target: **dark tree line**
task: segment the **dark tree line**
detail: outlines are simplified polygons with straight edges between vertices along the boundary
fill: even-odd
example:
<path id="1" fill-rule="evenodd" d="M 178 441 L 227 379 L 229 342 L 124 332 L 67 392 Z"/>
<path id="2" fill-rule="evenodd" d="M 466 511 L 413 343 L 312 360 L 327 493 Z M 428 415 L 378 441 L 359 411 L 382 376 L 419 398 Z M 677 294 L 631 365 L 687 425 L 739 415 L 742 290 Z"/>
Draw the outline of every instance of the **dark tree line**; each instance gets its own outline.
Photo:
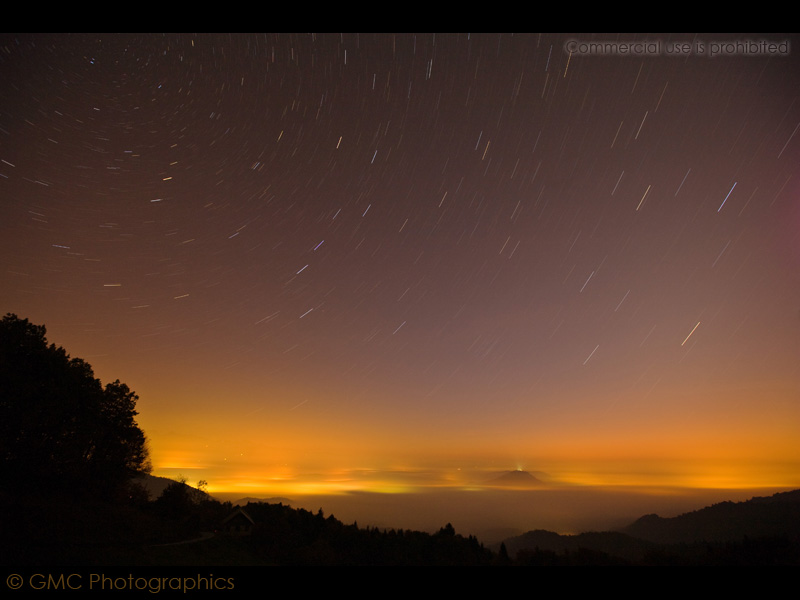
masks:
<path id="1" fill-rule="evenodd" d="M 145 436 L 135 421 L 137 395 L 118 380 L 103 387 L 87 362 L 79 358 L 71 358 L 63 348 L 47 342 L 45 328 L 8 313 L 0 323 L 0 490 L 13 493 L 55 493 L 89 491 L 94 495 L 115 493 L 134 473 L 150 470 Z"/>
<path id="2" fill-rule="evenodd" d="M 436 533 L 397 529 L 361 528 L 356 524 L 346 525 L 331 515 L 326 517 L 321 508 L 317 513 L 280 504 L 250 503 L 244 508 L 256 524 L 250 536 L 244 538 L 243 542 L 251 553 L 268 564 L 285 565 L 349 566 L 485 566 L 504 563 L 473 536 L 465 537 L 456 533 L 450 522 Z"/>

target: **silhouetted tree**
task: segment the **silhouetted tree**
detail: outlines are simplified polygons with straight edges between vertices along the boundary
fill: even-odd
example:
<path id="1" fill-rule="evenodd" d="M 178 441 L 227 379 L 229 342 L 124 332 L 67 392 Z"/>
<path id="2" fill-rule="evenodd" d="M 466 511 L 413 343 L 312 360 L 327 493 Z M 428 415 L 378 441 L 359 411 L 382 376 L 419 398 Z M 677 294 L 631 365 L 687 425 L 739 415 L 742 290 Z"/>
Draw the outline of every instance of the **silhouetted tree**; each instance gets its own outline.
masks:
<path id="1" fill-rule="evenodd" d="M 47 343 L 45 328 L 9 313 L 0 321 L 0 487 L 11 490 L 54 491 L 89 489 L 95 494 L 115 491 L 132 473 L 150 470 L 145 437 L 135 422 L 137 395 L 118 380 L 103 387 L 88 363 L 79 358 L 71 358 L 63 348 Z"/>
<path id="2" fill-rule="evenodd" d="M 169 484 L 162 492 L 155 502 L 155 506 L 158 513 L 162 516 L 172 519 L 176 519 L 187 518 L 194 510 L 194 503 L 192 498 L 191 489 L 187 484 L 185 478 L 179 478 L 179 480 Z"/>
<path id="3" fill-rule="evenodd" d="M 510 564 L 510 558 L 508 554 L 507 549 L 504 542 L 502 542 L 498 553 L 498 564 Z"/>

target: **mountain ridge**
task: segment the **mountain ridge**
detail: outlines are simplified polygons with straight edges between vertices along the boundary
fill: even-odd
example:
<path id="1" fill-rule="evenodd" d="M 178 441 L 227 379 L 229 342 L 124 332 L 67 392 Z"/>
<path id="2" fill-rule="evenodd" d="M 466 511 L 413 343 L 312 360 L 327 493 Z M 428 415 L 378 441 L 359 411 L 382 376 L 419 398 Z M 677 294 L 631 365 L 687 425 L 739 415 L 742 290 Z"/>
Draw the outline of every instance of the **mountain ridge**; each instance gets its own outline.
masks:
<path id="1" fill-rule="evenodd" d="M 543 481 L 527 471 L 519 469 L 511 471 L 503 472 L 484 483 L 484 485 L 516 488 L 521 488 L 538 487 L 545 484 Z"/>
<path id="2" fill-rule="evenodd" d="M 665 519 L 655 514 L 644 515 L 629 525 L 618 530 L 564 535 L 544 530 L 534 530 L 506 539 L 502 542 L 510 556 L 535 557 L 539 561 L 555 553 L 591 552 L 626 562 L 641 563 L 648 560 L 674 560 L 677 555 L 682 561 L 688 556 L 700 562 L 710 554 L 729 552 L 743 552 L 747 550 L 765 556 L 783 557 L 792 564 L 797 564 L 790 551 L 784 552 L 783 543 L 791 545 L 792 541 L 800 539 L 800 489 L 737 502 L 725 501 Z"/>

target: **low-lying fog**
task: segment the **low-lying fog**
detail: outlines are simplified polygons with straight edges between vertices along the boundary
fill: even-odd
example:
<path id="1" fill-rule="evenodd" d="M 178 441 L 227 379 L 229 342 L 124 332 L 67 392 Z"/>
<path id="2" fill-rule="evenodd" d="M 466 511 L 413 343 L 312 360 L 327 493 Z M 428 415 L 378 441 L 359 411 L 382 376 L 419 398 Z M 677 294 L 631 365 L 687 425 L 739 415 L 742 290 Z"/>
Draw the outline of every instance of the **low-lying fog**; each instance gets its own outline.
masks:
<path id="1" fill-rule="evenodd" d="M 670 517 L 724 501 L 743 501 L 755 496 L 767 496 L 786 489 L 760 489 L 736 490 L 608 488 L 594 487 L 548 487 L 533 489 L 437 489 L 398 493 L 382 493 L 354 491 L 330 495 L 307 495 L 287 498 L 292 506 L 316 512 L 321 508 L 325 515 L 330 515 L 347 524 L 357 522 L 359 527 L 400 528 L 433 532 L 450 522 L 460 535 L 474 535 L 487 545 L 530 530 L 544 529 L 564 534 L 608 530 L 624 527 L 643 515 L 655 513 L 663 517 Z M 235 502 L 243 497 L 232 494 L 218 494 L 219 499 Z M 263 497 L 262 501 L 277 502 L 285 499 Z"/>

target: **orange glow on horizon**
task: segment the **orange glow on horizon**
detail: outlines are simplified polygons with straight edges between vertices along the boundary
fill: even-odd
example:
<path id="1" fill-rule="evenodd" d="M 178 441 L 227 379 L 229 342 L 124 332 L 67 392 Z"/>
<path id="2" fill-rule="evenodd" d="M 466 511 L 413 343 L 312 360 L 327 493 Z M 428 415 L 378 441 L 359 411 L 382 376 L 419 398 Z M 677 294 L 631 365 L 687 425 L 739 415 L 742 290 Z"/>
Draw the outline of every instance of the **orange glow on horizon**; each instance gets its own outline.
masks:
<path id="1" fill-rule="evenodd" d="M 387 431 L 368 421 L 337 421 L 327 412 L 322 420 L 294 411 L 275 419 L 273 410 L 263 410 L 243 420 L 234 410 L 225 414 L 196 412 L 180 435 L 168 430 L 168 418 L 162 423 L 142 418 L 142 425 L 148 435 L 156 474 L 208 481 L 209 492 L 275 496 L 349 493 L 358 490 L 403 493 L 432 488 L 475 489 L 475 473 L 515 470 L 545 471 L 556 485 L 593 486 L 638 486 L 700 488 L 727 488 L 790 487 L 800 485 L 795 420 L 785 417 L 797 412 L 790 403 L 791 388 L 780 390 L 759 414 L 714 412 L 707 401 L 704 415 L 692 410 L 685 398 L 677 409 L 662 399 L 660 413 L 628 411 L 624 420 L 617 414 L 590 410 L 567 421 L 553 417 L 527 423 L 522 419 L 512 427 L 503 419 L 487 420 L 480 435 L 464 425 L 451 432 L 434 422 L 423 425 L 399 421 Z M 783 415 L 766 410 L 772 405 L 782 407 Z M 727 398 L 732 405 L 740 401 L 735 394 Z"/>
<path id="2" fill-rule="evenodd" d="M 216 436 L 195 440 L 182 436 L 149 437 L 155 474 L 207 481 L 209 492 L 267 496 L 292 496 L 347 493 L 358 490 L 399 494 L 438 487 L 464 489 L 476 486 L 473 474 L 521 469 L 548 473 L 555 485 L 594 486 L 638 486 L 700 488 L 727 488 L 790 487 L 800 485 L 800 468 L 791 421 L 777 426 L 752 419 L 748 427 L 722 428 L 710 436 L 701 422 L 681 428 L 665 423 L 637 433 L 636 428 L 608 427 L 600 431 L 575 425 L 557 432 L 537 431 L 528 436 L 511 433 L 484 436 L 480 447 L 468 437 L 466 441 L 444 434 L 438 439 L 424 439 L 420 434 L 406 436 L 400 427 L 391 435 L 360 434 L 354 425 L 350 431 L 332 431 L 300 424 L 278 431 L 269 427 L 259 430 L 259 424 L 241 428 L 235 421 L 217 423 Z"/>
<path id="3" fill-rule="evenodd" d="M 506 469 L 486 467 L 457 472 L 451 468 L 417 470 L 351 471 L 336 470 L 289 474 L 256 470 L 201 469 L 185 466 L 170 465 L 154 469 L 154 475 L 176 479 L 182 476 L 192 485 L 201 480 L 207 480 L 210 494 L 240 494 L 244 496 L 275 497 L 290 497 L 316 495 L 332 495 L 360 492 L 398 494 L 442 490 L 488 490 L 495 489 L 490 479 Z M 630 461 L 584 462 L 577 464 L 566 461 L 548 461 L 541 489 L 570 488 L 629 488 L 650 489 L 663 494 L 675 489 L 725 489 L 792 488 L 800 486 L 800 463 L 718 461 Z"/>

